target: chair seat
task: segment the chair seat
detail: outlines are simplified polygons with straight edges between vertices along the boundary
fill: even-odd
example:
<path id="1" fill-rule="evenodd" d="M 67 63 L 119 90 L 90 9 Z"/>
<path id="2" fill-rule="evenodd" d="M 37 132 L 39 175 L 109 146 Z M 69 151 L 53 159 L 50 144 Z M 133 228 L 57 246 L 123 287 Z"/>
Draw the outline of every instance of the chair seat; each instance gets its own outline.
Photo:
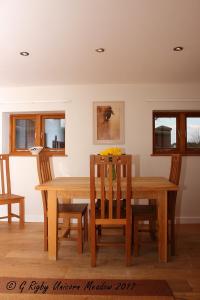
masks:
<path id="1" fill-rule="evenodd" d="M 59 204 L 58 206 L 58 210 L 59 212 L 74 213 L 79 213 L 84 214 L 84 213 L 86 210 L 88 206 L 88 204 L 84 204 L 70 203 L 66 203 L 62 204 Z"/>
<path id="2" fill-rule="evenodd" d="M 20 200 L 25 197 L 22 196 L 13 194 L 8 195 L 10 194 L 4 194 L 2 195 L 1 193 L 0 198 L 0 203 L 1 205 L 1 200 L 4 201 L 4 205 L 6 200 L 9 202 L 10 200 L 11 202 L 14 201 L 16 202 L 17 200 L 21 201 Z"/>
<path id="3" fill-rule="evenodd" d="M 132 209 L 133 217 L 137 217 L 141 219 L 145 219 L 149 217 L 155 218 L 154 217 L 158 214 L 157 213 L 156 205 L 132 205 Z"/>

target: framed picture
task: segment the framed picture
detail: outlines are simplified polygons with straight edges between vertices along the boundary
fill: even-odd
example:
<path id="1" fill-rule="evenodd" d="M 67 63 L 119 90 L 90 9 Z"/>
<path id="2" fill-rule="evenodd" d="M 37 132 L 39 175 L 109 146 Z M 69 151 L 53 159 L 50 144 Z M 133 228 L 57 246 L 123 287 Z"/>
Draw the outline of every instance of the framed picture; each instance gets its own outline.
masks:
<path id="1" fill-rule="evenodd" d="M 93 140 L 94 144 L 124 144 L 124 102 L 117 101 L 115 102 L 94 102 L 93 105 Z"/>

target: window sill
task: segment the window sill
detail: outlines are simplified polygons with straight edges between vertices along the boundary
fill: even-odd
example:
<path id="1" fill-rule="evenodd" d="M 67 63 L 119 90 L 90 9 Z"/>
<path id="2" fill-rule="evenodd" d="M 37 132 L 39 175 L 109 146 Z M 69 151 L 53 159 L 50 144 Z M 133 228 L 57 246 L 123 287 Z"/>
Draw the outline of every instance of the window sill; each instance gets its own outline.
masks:
<path id="1" fill-rule="evenodd" d="M 173 154 L 178 154 L 178 152 L 175 153 L 175 152 L 171 153 L 152 153 L 151 156 L 171 156 Z M 183 156 L 200 156 L 200 153 L 179 153 Z"/>
<path id="2" fill-rule="evenodd" d="M 20 156 L 33 157 L 38 155 L 32 155 L 31 152 L 27 151 L 20 151 L 18 152 L 10 152 L 9 155 L 12 156 Z M 67 156 L 64 151 L 45 151 L 45 153 L 49 156 Z"/>

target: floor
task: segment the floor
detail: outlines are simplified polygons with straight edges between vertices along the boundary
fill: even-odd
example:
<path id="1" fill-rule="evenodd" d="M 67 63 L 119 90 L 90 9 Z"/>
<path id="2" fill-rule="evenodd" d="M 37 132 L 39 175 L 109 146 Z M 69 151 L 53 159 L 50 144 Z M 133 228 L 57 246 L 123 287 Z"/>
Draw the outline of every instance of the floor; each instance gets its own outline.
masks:
<path id="1" fill-rule="evenodd" d="M 41 223 L 27 223 L 21 231 L 16 223 L 11 225 L 1 222 L 0 225 L 0 276 L 59 278 L 88 278 L 153 279 L 163 279 L 167 280 L 174 293 L 176 299 L 200 300 L 200 224 L 182 225 L 177 225 L 177 256 L 171 258 L 167 264 L 158 262 L 157 251 L 157 245 L 151 241 L 147 233 L 142 234 L 142 240 L 139 257 L 133 257 L 132 266 L 127 268 L 124 263 L 124 248 L 101 248 L 98 254 L 97 268 L 90 268 L 90 255 L 87 244 L 83 254 L 79 255 L 76 250 L 76 245 L 73 243 L 61 242 L 59 249 L 59 259 L 56 261 L 48 261 L 48 255 L 43 250 L 43 227 Z M 9 295 L 2 298 L 0 294 L 0 299 L 11 299 Z M 26 299 L 13 297 L 12 299 Z M 89 299 L 87 296 L 82 299 Z"/>

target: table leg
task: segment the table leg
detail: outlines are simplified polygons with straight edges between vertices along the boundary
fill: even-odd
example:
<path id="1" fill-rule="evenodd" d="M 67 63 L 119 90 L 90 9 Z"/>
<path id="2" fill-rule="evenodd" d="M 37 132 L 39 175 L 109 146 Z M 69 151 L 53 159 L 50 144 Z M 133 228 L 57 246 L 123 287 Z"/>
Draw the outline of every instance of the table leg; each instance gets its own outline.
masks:
<path id="1" fill-rule="evenodd" d="M 50 260 L 56 260 L 57 258 L 57 215 L 57 195 L 56 191 L 48 191 L 48 255 Z"/>
<path id="2" fill-rule="evenodd" d="M 157 198 L 158 204 L 158 239 L 159 261 L 162 262 L 167 262 L 168 258 L 167 243 L 167 234 L 168 226 L 167 207 L 167 191 L 160 191 L 158 194 L 158 200 Z"/>

